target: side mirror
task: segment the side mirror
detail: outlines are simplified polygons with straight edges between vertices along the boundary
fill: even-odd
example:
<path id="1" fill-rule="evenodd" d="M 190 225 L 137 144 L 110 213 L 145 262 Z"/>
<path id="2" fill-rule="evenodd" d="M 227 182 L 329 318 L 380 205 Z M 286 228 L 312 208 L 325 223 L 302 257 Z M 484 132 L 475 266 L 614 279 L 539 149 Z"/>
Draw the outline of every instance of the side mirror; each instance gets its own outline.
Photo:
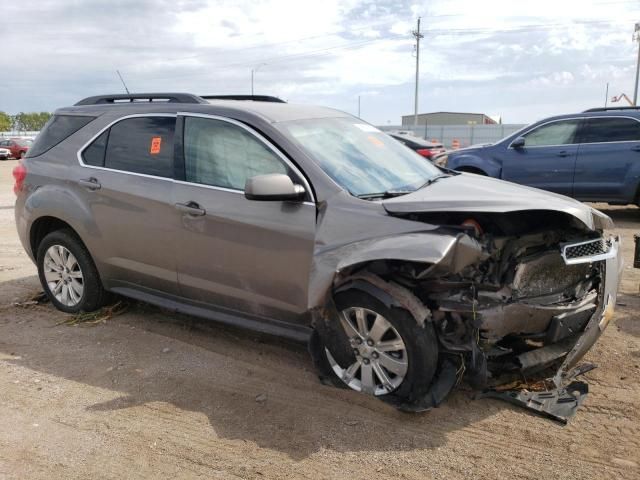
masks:
<path id="1" fill-rule="evenodd" d="M 525 138 L 521 136 L 519 136 L 511 143 L 511 147 L 515 149 L 521 149 L 525 147 Z"/>
<path id="2" fill-rule="evenodd" d="M 303 186 L 294 184 L 290 177 L 284 174 L 269 174 L 265 175 L 260 175 L 252 177 L 246 180 L 244 193 L 247 200 L 266 201 L 291 201 L 302 200 L 306 192 Z"/>

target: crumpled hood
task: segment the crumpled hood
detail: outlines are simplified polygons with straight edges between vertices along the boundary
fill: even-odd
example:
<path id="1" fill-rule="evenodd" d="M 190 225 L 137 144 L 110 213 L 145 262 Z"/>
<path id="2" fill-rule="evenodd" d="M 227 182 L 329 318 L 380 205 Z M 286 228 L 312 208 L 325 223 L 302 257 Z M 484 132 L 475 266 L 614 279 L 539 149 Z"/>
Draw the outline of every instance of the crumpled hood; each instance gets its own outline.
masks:
<path id="1" fill-rule="evenodd" d="M 455 212 L 508 212 L 528 210 L 549 210 L 562 212 L 574 216 L 591 229 L 602 229 L 613 228 L 613 223 L 609 217 L 587 205 L 565 196 L 488 177 L 466 173 L 462 173 L 454 176 L 443 178 L 430 185 L 409 194 L 384 200 L 383 205 L 388 213 L 436 212 L 440 211 Z"/>

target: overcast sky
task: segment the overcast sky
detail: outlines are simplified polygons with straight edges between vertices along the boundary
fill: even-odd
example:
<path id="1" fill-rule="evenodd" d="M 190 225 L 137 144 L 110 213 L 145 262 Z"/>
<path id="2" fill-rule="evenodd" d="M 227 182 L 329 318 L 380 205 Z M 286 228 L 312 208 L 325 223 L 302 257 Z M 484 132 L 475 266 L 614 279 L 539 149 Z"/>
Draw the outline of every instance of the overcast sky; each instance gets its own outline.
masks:
<path id="1" fill-rule="evenodd" d="M 0 76 L 0 109 L 8 112 L 52 110 L 93 94 L 124 92 L 115 70 L 119 69 L 132 92 L 181 91 L 204 94 L 250 94 L 251 69 L 255 70 L 255 94 L 274 94 L 291 102 L 320 104 L 356 113 L 360 94 L 362 118 L 375 124 L 399 124 L 401 115 L 413 113 L 415 61 L 411 31 L 421 15 L 424 37 L 421 50 L 420 111 L 470 111 L 502 116 L 504 123 L 525 123 L 553 114 L 566 113 L 604 104 L 606 82 L 610 83 L 609 97 L 625 92 L 632 97 L 637 44 L 631 40 L 635 21 L 640 21 L 640 0 L 555 0 L 519 1 L 465 0 L 393 1 L 367 0 L 0 0 L 0 9 L 5 26 L 1 39 L 4 72 Z"/>

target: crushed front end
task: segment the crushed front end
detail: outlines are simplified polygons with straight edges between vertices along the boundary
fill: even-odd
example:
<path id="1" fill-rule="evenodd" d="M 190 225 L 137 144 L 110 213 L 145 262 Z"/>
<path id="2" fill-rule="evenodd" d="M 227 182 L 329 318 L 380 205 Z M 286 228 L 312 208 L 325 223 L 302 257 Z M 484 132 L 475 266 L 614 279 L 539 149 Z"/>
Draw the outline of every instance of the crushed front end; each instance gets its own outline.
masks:
<path id="1" fill-rule="evenodd" d="M 578 362 L 596 341 L 611 319 L 615 302 L 622 262 L 619 252 L 619 239 L 584 227 L 559 215 L 551 215 L 546 219 L 530 212 L 521 228 L 508 232 L 491 226 L 490 218 L 465 220 L 456 216 L 443 223 L 457 223 L 465 227 L 468 235 L 475 238 L 484 253 L 481 259 L 455 272 L 445 268 L 446 261 L 421 270 L 415 266 L 404 274 L 405 283 L 429 309 L 437 331 L 442 352 L 462 359 L 467 381 L 485 396 L 503 399 L 531 409 L 540 414 L 564 422 L 573 415 L 588 391 L 587 385 L 576 380 L 577 376 L 594 367 L 587 365 L 577 366 Z M 483 225 L 489 225 L 489 232 L 484 231 Z"/>

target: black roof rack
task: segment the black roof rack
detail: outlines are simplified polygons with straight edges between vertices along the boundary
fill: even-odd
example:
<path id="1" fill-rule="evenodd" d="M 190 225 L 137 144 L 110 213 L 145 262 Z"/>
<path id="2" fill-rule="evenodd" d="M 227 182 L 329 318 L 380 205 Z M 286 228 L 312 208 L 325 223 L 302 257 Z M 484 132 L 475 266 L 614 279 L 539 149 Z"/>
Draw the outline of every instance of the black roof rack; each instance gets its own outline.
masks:
<path id="1" fill-rule="evenodd" d="M 196 95 L 185 93 L 143 93 L 139 94 L 118 94 L 93 96 L 85 98 L 76 103 L 74 106 L 107 104 L 145 102 L 156 102 L 201 104 L 206 102 L 202 98 Z"/>
<path id="2" fill-rule="evenodd" d="M 594 112 L 609 111 L 616 110 L 640 110 L 640 106 L 623 106 L 619 107 L 600 107 L 588 109 L 583 112 L 583 113 Z"/>
<path id="3" fill-rule="evenodd" d="M 285 101 L 279 98 L 274 96 L 262 95 L 202 95 L 201 98 L 209 100 L 235 100 L 254 101 L 267 102 L 282 103 L 286 103 Z"/>

